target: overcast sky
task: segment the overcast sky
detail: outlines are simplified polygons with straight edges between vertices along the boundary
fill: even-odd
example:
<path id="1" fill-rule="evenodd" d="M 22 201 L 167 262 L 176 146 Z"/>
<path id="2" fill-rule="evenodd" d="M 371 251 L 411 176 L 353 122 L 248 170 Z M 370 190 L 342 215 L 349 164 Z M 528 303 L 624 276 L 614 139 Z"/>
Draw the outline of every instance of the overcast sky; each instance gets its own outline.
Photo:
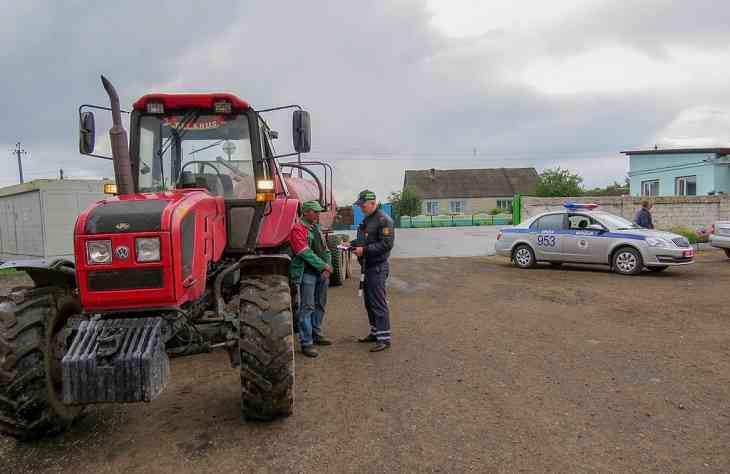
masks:
<path id="1" fill-rule="evenodd" d="M 328 160 L 335 166 L 338 200 L 347 201 L 365 186 L 383 195 L 402 187 L 404 169 L 533 166 L 539 170 L 560 165 L 582 174 L 588 186 L 604 185 L 624 178 L 628 162 L 618 151 L 644 147 L 730 145 L 730 2 L 707 0 L 551 0 L 412 0 L 309 0 L 305 2 L 183 1 L 59 2 L 0 0 L 4 20 L 0 35 L 0 66 L 4 85 L 0 94 L 0 148 L 6 164 L 0 167 L 0 186 L 17 183 L 17 166 L 9 150 L 20 139 L 29 154 L 23 158 L 26 178 L 55 177 L 61 167 L 69 178 L 113 176 L 110 163 L 78 155 L 76 109 L 80 103 L 107 104 L 99 79 L 101 72 L 111 78 L 127 106 L 139 96 L 150 91 L 233 91 L 259 108 L 297 102 L 312 112 L 313 151 L 308 158 Z M 289 115 L 270 117 L 275 128 L 289 130 Z M 276 145 L 282 153 L 292 146 L 284 139 Z"/>

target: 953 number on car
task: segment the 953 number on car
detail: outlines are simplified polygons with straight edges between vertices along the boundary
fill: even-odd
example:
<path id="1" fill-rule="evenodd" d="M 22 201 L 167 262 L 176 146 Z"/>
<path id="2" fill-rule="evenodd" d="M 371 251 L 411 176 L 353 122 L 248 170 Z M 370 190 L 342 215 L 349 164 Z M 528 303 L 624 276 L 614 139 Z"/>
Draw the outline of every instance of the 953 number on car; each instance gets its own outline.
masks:
<path id="1" fill-rule="evenodd" d="M 537 245 L 543 247 L 548 247 L 552 248 L 556 247 L 557 241 L 556 236 L 552 235 L 537 235 Z"/>

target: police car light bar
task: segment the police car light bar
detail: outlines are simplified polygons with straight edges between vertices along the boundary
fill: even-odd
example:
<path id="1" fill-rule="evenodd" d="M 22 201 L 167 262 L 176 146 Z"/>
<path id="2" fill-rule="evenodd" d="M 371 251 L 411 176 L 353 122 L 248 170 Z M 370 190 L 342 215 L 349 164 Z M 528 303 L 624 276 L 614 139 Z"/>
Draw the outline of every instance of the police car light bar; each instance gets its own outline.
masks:
<path id="1" fill-rule="evenodd" d="M 574 210 L 579 209 L 591 210 L 596 208 L 600 205 L 596 203 L 587 203 L 585 204 L 583 203 L 565 202 L 564 205 L 565 208 Z"/>

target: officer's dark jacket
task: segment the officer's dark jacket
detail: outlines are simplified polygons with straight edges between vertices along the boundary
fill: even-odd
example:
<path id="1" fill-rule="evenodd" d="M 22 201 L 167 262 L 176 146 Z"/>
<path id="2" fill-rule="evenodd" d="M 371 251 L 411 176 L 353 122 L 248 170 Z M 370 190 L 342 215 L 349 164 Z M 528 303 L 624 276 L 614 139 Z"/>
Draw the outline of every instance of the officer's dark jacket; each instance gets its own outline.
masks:
<path id="1" fill-rule="evenodd" d="M 357 239 L 365 244 L 364 256 L 365 266 L 369 268 L 384 263 L 388 259 L 394 244 L 395 236 L 394 225 L 393 220 L 379 209 L 369 216 L 366 216 L 358 228 Z"/>

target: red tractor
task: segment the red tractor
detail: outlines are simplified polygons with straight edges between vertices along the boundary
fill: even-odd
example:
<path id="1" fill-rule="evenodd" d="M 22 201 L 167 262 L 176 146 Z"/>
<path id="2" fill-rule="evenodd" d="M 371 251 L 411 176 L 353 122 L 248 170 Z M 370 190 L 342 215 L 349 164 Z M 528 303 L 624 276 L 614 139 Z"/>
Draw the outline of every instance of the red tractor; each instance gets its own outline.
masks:
<path id="1" fill-rule="evenodd" d="M 241 376 L 242 413 L 246 419 L 268 420 L 292 414 L 294 399 L 294 349 L 292 293 L 289 283 L 288 237 L 304 200 L 319 199 L 327 211 L 322 217 L 324 227 L 330 229 L 336 210 L 332 189 L 332 168 L 320 162 L 280 163 L 277 159 L 310 151 L 310 115 L 297 106 L 257 110 L 233 94 L 147 94 L 136 101 L 130 114 L 130 139 L 122 126 L 119 98 L 110 82 L 101 77 L 112 107 L 81 106 L 80 111 L 80 153 L 95 156 L 95 120 L 91 109 L 111 110 L 113 125 L 110 134 L 117 195 L 87 208 L 77 219 L 74 238 L 75 262 L 62 260 L 6 263 L 29 274 L 35 287 L 17 289 L 0 298 L 0 432 L 25 440 L 65 430 L 88 404 L 151 401 L 161 393 L 171 374 L 168 356 L 225 348 Z M 278 136 L 261 117 L 264 112 L 293 108 L 293 153 L 276 156 L 270 140 Z M 350 259 L 336 248 L 343 236 L 329 235 L 328 240 L 335 253 L 333 284 L 342 283 L 348 272 Z"/>

